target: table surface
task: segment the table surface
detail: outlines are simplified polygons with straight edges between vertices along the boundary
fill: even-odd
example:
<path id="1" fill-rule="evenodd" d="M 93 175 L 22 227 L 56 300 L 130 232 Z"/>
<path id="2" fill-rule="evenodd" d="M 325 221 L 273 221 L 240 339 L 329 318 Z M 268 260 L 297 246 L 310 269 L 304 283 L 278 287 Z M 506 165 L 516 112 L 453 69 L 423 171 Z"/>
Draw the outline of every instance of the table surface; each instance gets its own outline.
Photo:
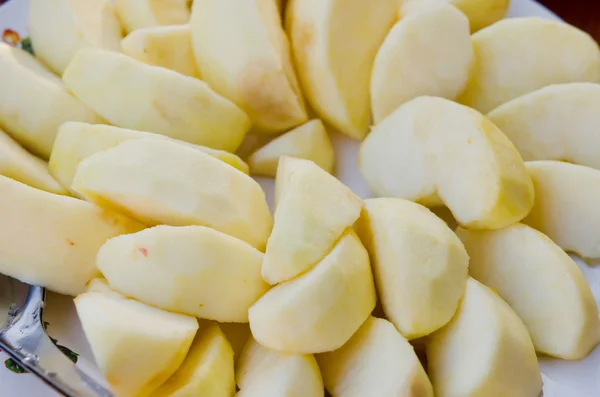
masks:
<path id="1" fill-rule="evenodd" d="M 564 20 L 584 30 L 590 34 L 598 41 L 600 41 L 600 0 L 537 0 L 551 10 Z"/>

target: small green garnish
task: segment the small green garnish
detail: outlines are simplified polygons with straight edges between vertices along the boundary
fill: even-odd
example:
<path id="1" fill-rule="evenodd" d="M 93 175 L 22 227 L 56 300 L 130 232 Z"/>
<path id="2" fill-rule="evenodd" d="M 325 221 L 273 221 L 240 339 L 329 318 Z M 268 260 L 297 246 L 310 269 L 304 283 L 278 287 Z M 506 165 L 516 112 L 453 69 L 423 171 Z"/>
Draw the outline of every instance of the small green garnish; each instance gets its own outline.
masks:
<path id="1" fill-rule="evenodd" d="M 31 39 L 29 38 L 31 37 L 25 37 L 21 42 L 21 48 L 26 51 L 35 56 L 35 54 Z"/>
<path id="2" fill-rule="evenodd" d="M 27 373 L 27 371 L 13 360 L 14 359 L 7 359 L 5 362 L 5 367 L 9 370 L 17 374 L 22 374 Z"/>

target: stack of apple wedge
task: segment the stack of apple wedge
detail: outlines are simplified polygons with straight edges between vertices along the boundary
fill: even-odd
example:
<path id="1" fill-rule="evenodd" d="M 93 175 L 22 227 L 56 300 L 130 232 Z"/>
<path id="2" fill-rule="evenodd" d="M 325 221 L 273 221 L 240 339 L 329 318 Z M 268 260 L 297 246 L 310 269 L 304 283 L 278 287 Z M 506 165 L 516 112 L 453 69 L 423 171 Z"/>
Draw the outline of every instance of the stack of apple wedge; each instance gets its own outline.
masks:
<path id="1" fill-rule="evenodd" d="M 589 261 L 600 260 L 600 49 L 590 37 L 568 24 L 533 18 L 503 20 L 509 0 L 319 0 L 116 0 L 30 0 L 30 31 L 36 56 L 0 43 L 0 133 L 0 272 L 74 297 L 79 317 L 99 368 L 117 397 L 324 397 L 325 391 L 334 397 L 538 397 L 543 387 L 537 354 L 568 360 L 584 359 L 600 342 L 600 316 L 591 288 L 569 252 Z M 252 176 L 274 177 L 274 198 L 270 196 Z M 363 181 L 372 194 L 358 194 Z"/>

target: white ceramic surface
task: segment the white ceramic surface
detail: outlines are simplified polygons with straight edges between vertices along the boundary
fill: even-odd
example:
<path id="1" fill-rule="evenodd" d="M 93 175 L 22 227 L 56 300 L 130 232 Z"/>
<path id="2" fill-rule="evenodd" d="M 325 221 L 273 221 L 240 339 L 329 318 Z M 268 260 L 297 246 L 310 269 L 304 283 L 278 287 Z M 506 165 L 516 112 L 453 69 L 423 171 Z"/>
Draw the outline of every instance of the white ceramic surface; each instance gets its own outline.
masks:
<path id="1" fill-rule="evenodd" d="M 541 358 L 541 366 L 544 376 L 544 397 L 600 397 L 600 348 L 597 348 L 590 356 L 580 362 L 570 362 Z M 93 361 L 90 351 L 76 316 L 71 298 L 51 294 L 47 307 L 47 320 L 50 324 L 48 332 L 60 342 L 81 355 L 81 359 L 89 362 Z M 5 355 L 0 352 L 0 397 L 53 397 L 58 396 L 33 376 L 26 374 L 16 374 L 4 368 Z M 356 164 L 357 143 L 336 134 L 335 141 L 337 156 L 337 176 L 363 198 L 368 198 L 370 194 L 358 172 Z M 26 16 L 28 0 L 10 0 L 0 8 L 0 35 L 9 28 L 22 37 L 27 37 Z M 538 16 L 551 19 L 559 19 L 533 0 L 512 0 L 509 17 Z M 596 300 L 600 302 L 600 267 L 592 268 L 578 261 L 590 283 L 594 292 Z M 273 180 L 261 179 L 260 181 L 272 201 Z M 8 34 L 4 39 L 16 36 Z"/>

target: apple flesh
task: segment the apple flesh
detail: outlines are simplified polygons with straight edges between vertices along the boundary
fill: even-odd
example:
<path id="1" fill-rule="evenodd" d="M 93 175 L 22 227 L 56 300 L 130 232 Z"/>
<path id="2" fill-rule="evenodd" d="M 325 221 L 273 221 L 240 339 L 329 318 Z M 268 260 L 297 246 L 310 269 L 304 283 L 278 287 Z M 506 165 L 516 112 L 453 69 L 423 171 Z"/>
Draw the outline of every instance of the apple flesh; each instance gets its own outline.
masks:
<path id="1" fill-rule="evenodd" d="M 188 22 L 190 17 L 189 0 L 116 0 L 115 4 L 118 15 L 123 24 L 126 31 L 131 32 L 140 29 L 163 25 L 173 25 L 184 24 Z"/>

